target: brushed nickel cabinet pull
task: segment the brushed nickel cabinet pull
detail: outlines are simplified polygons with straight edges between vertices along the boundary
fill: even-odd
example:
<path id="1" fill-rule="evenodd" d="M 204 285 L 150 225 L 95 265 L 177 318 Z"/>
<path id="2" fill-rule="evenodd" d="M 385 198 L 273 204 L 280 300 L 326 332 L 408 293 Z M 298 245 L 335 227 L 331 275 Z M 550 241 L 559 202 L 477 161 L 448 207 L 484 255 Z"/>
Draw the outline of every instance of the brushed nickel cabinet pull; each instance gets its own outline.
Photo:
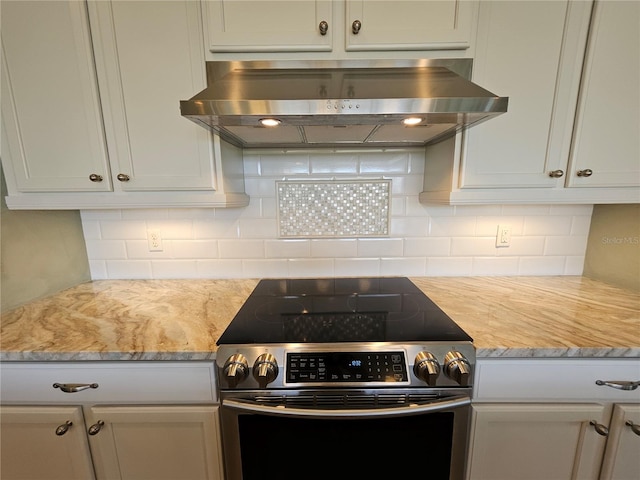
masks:
<path id="1" fill-rule="evenodd" d="M 577 175 L 580 177 L 590 177 L 593 173 L 594 172 L 590 169 L 585 169 L 577 172 Z"/>
<path id="2" fill-rule="evenodd" d="M 352 33 L 356 35 L 358 34 L 362 26 L 362 25 L 361 21 L 357 20 L 354 20 L 352 24 Z"/>
<path id="3" fill-rule="evenodd" d="M 590 425 L 594 426 L 595 431 L 600 435 L 605 437 L 608 436 L 609 432 L 608 428 L 605 426 L 601 424 L 597 423 L 597 421 L 593 420 L 591 422 L 590 420 Z"/>
<path id="4" fill-rule="evenodd" d="M 610 381 L 596 380 L 596 385 L 601 386 L 606 386 L 617 389 L 629 391 L 630 390 L 636 390 L 640 385 L 640 381 Z"/>
<path id="5" fill-rule="evenodd" d="M 103 181 L 103 177 L 101 175 L 97 174 L 90 174 L 89 177 L 90 181 L 95 182 L 101 182 Z"/>
<path id="6" fill-rule="evenodd" d="M 640 436 L 640 425 L 636 424 L 635 424 L 630 420 L 629 420 L 625 422 L 625 425 L 629 426 L 633 432 L 634 433 L 639 436 Z"/>
<path id="7" fill-rule="evenodd" d="M 76 393 L 90 388 L 93 389 L 98 389 L 98 383 L 84 384 L 66 384 L 54 383 L 52 388 L 58 388 L 62 391 L 66 393 Z"/>
<path id="8" fill-rule="evenodd" d="M 104 421 L 100 420 L 98 420 L 95 424 L 91 425 L 88 430 L 88 434 L 93 436 L 100 432 L 101 428 L 104 426 Z"/>
<path id="9" fill-rule="evenodd" d="M 563 176 L 564 174 L 563 170 L 556 170 L 549 172 L 549 176 L 553 178 L 559 178 Z"/>
<path id="10" fill-rule="evenodd" d="M 324 36 L 327 34 L 328 30 L 328 23 L 324 20 L 319 23 L 319 30 L 321 35 Z"/>
<path id="11" fill-rule="evenodd" d="M 126 182 L 130 180 L 130 178 L 128 175 L 120 173 L 121 174 L 118 174 L 116 178 L 120 181 L 122 182 Z"/>
<path id="12" fill-rule="evenodd" d="M 61 436 L 65 434 L 73 424 L 71 421 L 66 421 L 65 423 L 57 427 L 55 431 L 56 435 Z"/>

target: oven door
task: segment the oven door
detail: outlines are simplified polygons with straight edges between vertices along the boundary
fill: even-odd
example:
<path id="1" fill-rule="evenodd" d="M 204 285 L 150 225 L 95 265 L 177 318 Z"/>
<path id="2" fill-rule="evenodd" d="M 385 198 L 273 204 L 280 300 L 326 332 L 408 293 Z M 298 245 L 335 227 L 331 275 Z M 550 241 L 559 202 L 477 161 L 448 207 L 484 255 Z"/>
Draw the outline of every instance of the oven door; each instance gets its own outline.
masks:
<path id="1" fill-rule="evenodd" d="M 372 395 L 367 392 L 323 391 L 272 395 L 263 392 L 247 393 L 232 392 L 222 397 L 222 427 L 227 480 L 298 480 L 411 478 L 419 471 L 423 472 L 419 477 L 434 480 L 461 480 L 464 474 L 468 436 L 470 395 L 416 395 L 390 392 Z"/>

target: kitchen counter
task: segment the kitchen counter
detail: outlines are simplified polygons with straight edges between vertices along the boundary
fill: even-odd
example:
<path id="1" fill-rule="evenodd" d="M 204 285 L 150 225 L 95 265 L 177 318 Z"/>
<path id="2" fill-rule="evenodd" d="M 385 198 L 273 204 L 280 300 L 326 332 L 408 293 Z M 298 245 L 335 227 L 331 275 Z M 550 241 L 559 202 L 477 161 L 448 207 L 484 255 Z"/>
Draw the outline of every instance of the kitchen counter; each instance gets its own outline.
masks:
<path id="1" fill-rule="evenodd" d="M 217 340 L 257 283 L 256 279 L 233 279 L 229 280 L 110 280 L 85 283 L 2 314 L 0 329 L 0 360 L 12 361 L 129 360 L 202 360 L 215 358 Z M 582 277 L 560 276 L 556 277 L 423 277 L 410 279 L 473 337 L 478 357 L 640 357 L 640 294 Z"/>

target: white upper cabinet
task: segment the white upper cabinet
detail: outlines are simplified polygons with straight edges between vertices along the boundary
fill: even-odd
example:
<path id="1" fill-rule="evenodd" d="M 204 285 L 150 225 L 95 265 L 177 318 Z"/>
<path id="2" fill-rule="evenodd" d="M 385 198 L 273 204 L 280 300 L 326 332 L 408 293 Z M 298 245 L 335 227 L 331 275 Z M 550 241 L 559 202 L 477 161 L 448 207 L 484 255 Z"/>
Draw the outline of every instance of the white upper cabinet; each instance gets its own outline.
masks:
<path id="1" fill-rule="evenodd" d="M 156 2 L 102 1 L 88 3 L 96 56 L 96 63 L 103 105 L 107 138 L 116 186 L 123 191 L 214 189 L 214 168 L 211 144 L 208 132 L 181 117 L 179 107 L 179 101 L 206 87 L 204 56 L 199 4 L 195 2 Z"/>
<path id="2" fill-rule="evenodd" d="M 549 172 L 565 168 L 571 140 L 571 132 L 589 20 L 590 5 L 586 2 L 514 2 L 493 1 L 481 3 L 477 50 L 473 78 L 476 83 L 499 95 L 510 97 L 507 113 L 469 130 L 466 135 L 461 188 L 478 187 L 554 187 L 559 181 L 549 176 Z"/>
<path id="3" fill-rule="evenodd" d="M 501 96 L 509 97 L 508 112 L 483 124 L 475 126 L 456 139 L 426 149 L 424 192 L 419 196 L 424 203 L 472 204 L 477 203 L 624 203 L 640 201 L 640 160 L 638 133 L 640 129 L 639 73 L 640 45 L 638 29 L 640 4 L 636 2 L 596 1 L 595 5 L 588 1 L 518 2 L 482 1 L 480 5 L 473 78 L 476 83 Z"/>
<path id="4" fill-rule="evenodd" d="M 382 1 L 378 0 L 307 0 L 303 1 L 271 0 L 204 0 L 206 37 L 209 50 L 214 53 L 237 52 L 332 52 L 334 57 L 344 56 L 346 52 L 369 51 L 434 50 L 466 50 L 470 45 L 477 7 L 477 1 L 457 0 L 417 1 L 413 0 Z"/>
<path id="5" fill-rule="evenodd" d="M 110 172 L 103 128 L 86 8 L 84 2 L 2 2 L 1 32 L 2 44 L 2 150 L 1 154 L 8 183 L 14 179 L 16 188 L 23 192 L 90 191 L 111 191 Z M 89 180 L 92 174 L 94 179 L 103 178 L 102 182 Z"/>
<path id="6" fill-rule="evenodd" d="M 2 4 L 2 160 L 7 183 L 9 209 L 60 209 L 198 206 L 219 207 L 248 205 L 248 198 L 244 192 L 242 152 L 180 116 L 179 102 L 205 87 L 206 83 L 201 7 L 194 1 L 72 1 L 8 2 Z"/>
<path id="7" fill-rule="evenodd" d="M 597 1 L 595 5 L 574 134 L 574 142 L 566 181 L 570 187 L 624 187 L 640 185 L 640 1 Z"/>
<path id="8" fill-rule="evenodd" d="M 207 41 L 211 52 L 266 51 L 331 51 L 333 47 L 334 27 L 332 13 L 332 0 L 279 1 L 207 0 L 203 3 L 208 27 Z"/>
<path id="9" fill-rule="evenodd" d="M 345 45 L 347 51 L 366 50 L 462 50 L 470 47 L 472 27 L 474 19 L 475 3 L 467 0 L 446 0 L 424 1 L 407 0 L 391 1 L 367 0 L 346 0 Z"/>

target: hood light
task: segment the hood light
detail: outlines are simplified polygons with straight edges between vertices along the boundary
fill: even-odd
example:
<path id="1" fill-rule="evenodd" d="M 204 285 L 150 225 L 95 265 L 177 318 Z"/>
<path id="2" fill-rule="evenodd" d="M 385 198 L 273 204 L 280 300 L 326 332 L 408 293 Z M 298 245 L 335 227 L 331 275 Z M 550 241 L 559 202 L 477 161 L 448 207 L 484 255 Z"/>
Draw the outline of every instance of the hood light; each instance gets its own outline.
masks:
<path id="1" fill-rule="evenodd" d="M 280 125 L 281 121 L 279 119 L 273 118 L 264 118 L 259 120 L 262 125 L 266 127 L 274 127 Z"/>
<path id="2" fill-rule="evenodd" d="M 420 117 L 409 117 L 404 119 L 403 118 L 402 123 L 406 126 L 410 126 L 417 125 L 423 122 L 424 119 Z"/>

